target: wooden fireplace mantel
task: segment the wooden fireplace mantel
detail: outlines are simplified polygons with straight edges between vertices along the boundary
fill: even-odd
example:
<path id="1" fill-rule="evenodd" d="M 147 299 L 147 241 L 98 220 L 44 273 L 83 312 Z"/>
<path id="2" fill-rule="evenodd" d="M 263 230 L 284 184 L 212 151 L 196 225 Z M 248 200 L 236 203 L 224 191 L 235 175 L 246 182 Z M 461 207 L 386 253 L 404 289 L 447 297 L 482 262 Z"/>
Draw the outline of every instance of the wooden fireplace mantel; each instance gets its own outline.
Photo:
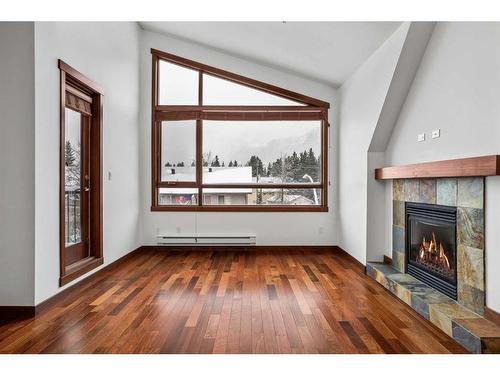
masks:
<path id="1" fill-rule="evenodd" d="M 485 156 L 448 160 L 398 166 L 393 166 L 375 169 L 375 179 L 379 180 L 394 179 L 428 178 L 451 177 L 468 177 L 491 176 L 500 175 L 500 155 Z"/>

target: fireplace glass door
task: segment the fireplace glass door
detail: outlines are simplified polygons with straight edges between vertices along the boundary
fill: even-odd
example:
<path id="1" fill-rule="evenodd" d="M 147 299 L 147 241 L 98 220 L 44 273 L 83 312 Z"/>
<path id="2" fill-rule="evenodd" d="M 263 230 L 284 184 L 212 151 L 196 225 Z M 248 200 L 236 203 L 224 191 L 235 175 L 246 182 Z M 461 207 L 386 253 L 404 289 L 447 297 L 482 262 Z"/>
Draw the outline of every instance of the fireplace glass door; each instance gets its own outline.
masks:
<path id="1" fill-rule="evenodd" d="M 435 205 L 414 204 L 406 206 L 407 216 L 407 268 L 409 273 L 451 297 L 456 298 L 456 208 Z"/>

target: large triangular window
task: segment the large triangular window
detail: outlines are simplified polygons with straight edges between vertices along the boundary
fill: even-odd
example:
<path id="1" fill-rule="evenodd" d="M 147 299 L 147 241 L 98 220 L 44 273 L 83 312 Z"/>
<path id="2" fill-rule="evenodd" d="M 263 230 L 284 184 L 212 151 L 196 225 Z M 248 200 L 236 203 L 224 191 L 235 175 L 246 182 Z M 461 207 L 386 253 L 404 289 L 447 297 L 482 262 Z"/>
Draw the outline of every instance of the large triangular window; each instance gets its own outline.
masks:
<path id="1" fill-rule="evenodd" d="M 216 68 L 152 49 L 153 60 L 152 117 L 152 210 L 238 211 L 326 211 L 328 187 L 328 103 L 314 98 Z"/>

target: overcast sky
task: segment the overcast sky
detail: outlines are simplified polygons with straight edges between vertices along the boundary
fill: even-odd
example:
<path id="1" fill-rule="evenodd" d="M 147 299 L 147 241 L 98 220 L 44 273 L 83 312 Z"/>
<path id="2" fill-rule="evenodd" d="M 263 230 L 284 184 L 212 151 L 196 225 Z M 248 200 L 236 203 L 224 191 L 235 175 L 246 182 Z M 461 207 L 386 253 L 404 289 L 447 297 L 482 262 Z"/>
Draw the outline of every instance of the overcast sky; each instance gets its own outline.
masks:
<path id="1" fill-rule="evenodd" d="M 239 122 L 204 121 L 203 148 L 204 153 L 211 151 L 212 159 L 218 154 L 220 162 L 224 161 L 227 165 L 229 161 L 236 160 L 240 163 L 246 163 L 253 154 L 259 156 L 265 164 L 274 161 L 282 154 L 290 155 L 293 151 L 300 152 L 312 148 L 318 157 L 320 150 L 320 121 L 282 122 L 253 122 L 249 121 Z M 195 121 L 177 121 L 164 124 L 162 134 L 163 152 L 162 164 L 167 162 L 174 163 L 183 162 L 189 165 L 195 157 L 195 140 L 196 128 Z"/>

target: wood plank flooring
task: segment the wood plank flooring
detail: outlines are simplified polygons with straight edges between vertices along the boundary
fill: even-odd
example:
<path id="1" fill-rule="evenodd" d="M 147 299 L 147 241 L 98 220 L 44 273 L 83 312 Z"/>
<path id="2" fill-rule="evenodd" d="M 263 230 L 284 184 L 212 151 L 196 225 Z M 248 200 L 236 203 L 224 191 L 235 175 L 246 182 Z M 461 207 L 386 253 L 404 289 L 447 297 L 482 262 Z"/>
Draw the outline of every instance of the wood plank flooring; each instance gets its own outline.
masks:
<path id="1" fill-rule="evenodd" d="M 281 248 L 270 251 L 226 249 L 185 251 L 171 251 L 147 249 L 137 252 L 117 266 L 106 270 L 82 284 L 74 291 L 40 313 L 37 317 L 0 326 L 0 353 L 465 353 L 464 349 L 365 275 L 357 263 L 340 251 Z"/>

